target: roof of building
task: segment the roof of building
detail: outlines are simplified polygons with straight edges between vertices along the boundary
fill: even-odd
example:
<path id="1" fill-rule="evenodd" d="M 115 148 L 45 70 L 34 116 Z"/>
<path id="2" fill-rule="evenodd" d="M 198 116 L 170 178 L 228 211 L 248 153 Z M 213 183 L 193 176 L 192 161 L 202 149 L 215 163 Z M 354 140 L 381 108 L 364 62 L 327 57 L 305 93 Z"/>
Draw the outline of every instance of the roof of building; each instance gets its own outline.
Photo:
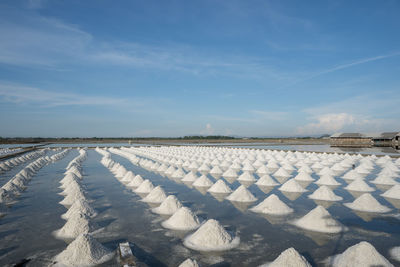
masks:
<path id="1" fill-rule="evenodd" d="M 331 134 L 331 138 L 370 138 L 370 137 L 364 134 L 358 133 L 337 133 L 332 135 Z"/>
<path id="2" fill-rule="evenodd" d="M 397 136 L 400 136 L 400 132 L 384 132 L 377 136 L 372 137 L 374 138 L 379 139 L 393 139 Z"/>

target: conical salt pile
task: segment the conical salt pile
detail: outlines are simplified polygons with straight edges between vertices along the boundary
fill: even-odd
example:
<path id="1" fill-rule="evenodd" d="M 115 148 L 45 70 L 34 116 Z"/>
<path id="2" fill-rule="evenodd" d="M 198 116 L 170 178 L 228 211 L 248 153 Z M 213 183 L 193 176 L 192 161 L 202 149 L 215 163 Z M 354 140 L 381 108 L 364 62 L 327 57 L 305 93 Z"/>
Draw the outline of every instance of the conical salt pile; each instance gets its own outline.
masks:
<path id="1" fill-rule="evenodd" d="M 327 186 L 324 185 L 320 187 L 307 197 L 314 200 L 331 201 L 341 201 L 343 198 L 339 196 L 338 196 Z"/>
<path id="2" fill-rule="evenodd" d="M 139 193 L 149 193 L 154 189 L 154 185 L 150 182 L 152 181 L 146 179 L 146 180 L 143 181 L 140 185 L 140 186 L 135 189 L 134 192 Z"/>
<path id="3" fill-rule="evenodd" d="M 80 188 L 75 188 L 74 191 L 69 192 L 63 200 L 59 202 L 61 205 L 68 206 L 72 205 L 75 201 L 80 200 L 86 200 L 86 198 L 84 194 L 84 191 Z"/>
<path id="4" fill-rule="evenodd" d="M 234 237 L 223 228 L 219 223 L 219 222 L 213 219 L 210 219 L 202 225 L 197 231 L 185 238 L 184 245 L 194 250 L 207 251 L 221 251 L 231 249 L 239 245 L 240 239 L 239 237 Z"/>
<path id="5" fill-rule="evenodd" d="M 144 202 L 153 203 L 160 203 L 164 201 L 167 197 L 164 191 L 161 187 L 162 186 L 157 186 L 151 191 L 150 192 L 142 201 Z"/>
<path id="6" fill-rule="evenodd" d="M 268 186 L 273 187 L 279 185 L 279 183 L 274 180 L 270 175 L 266 174 L 262 176 L 261 176 L 255 184 L 259 186 Z"/>
<path id="7" fill-rule="evenodd" d="M 342 267 L 344 266 L 349 267 L 372 266 L 394 266 L 384 257 L 369 243 L 365 241 L 361 242 L 348 248 L 341 254 L 336 255 L 329 258 L 328 262 L 329 262 L 330 266 L 335 267 Z"/>
<path id="8" fill-rule="evenodd" d="M 302 187 L 302 186 L 293 178 L 283 184 L 278 190 L 285 192 L 300 193 L 306 192 L 307 190 Z"/>
<path id="9" fill-rule="evenodd" d="M 225 180 L 219 179 L 214 185 L 210 187 L 207 191 L 211 193 L 231 193 L 232 191 L 230 187 L 223 181 Z"/>
<path id="10" fill-rule="evenodd" d="M 100 264 L 107 261 L 112 258 L 114 253 L 107 249 L 90 235 L 88 234 L 83 234 L 78 236 L 75 240 L 68 245 L 67 248 L 55 257 L 56 262 L 66 266 L 91 266 L 95 265 Z"/>
<path id="11" fill-rule="evenodd" d="M 185 175 L 181 181 L 184 182 L 194 182 L 197 178 L 198 180 L 198 176 L 192 171 L 191 171 Z"/>
<path id="12" fill-rule="evenodd" d="M 367 184 L 363 179 L 356 179 L 347 186 L 344 189 L 352 191 L 363 192 L 371 192 L 375 191 L 375 189 Z"/>
<path id="13" fill-rule="evenodd" d="M 297 227 L 312 231 L 318 232 L 329 233 L 337 233 L 347 230 L 344 226 L 337 221 L 332 218 L 330 214 L 323 206 L 318 206 L 312 210 L 304 216 L 294 222 Z"/>
<path id="14" fill-rule="evenodd" d="M 311 267 L 311 264 L 301 255 L 293 248 L 288 248 L 279 255 L 274 261 L 267 264 L 264 266 L 273 267 Z"/>
<path id="15" fill-rule="evenodd" d="M 343 179 L 347 180 L 348 181 L 352 181 L 358 179 L 363 179 L 364 176 L 360 174 L 354 170 L 350 170 L 350 171 L 346 173 L 343 177 Z"/>
<path id="16" fill-rule="evenodd" d="M 226 198 L 227 200 L 241 202 L 253 202 L 257 200 L 257 199 L 249 190 L 248 191 L 244 185 L 241 185 L 233 192 L 227 197 Z"/>
<path id="17" fill-rule="evenodd" d="M 144 180 L 140 175 L 136 175 L 127 185 L 129 187 L 138 187 L 142 184 Z"/>
<path id="18" fill-rule="evenodd" d="M 273 175 L 279 182 L 284 183 L 291 175 L 282 167 L 280 167 Z"/>
<path id="19" fill-rule="evenodd" d="M 219 166 L 217 165 L 215 166 L 210 170 L 210 174 L 215 178 L 217 179 L 220 178 L 223 173 L 223 172 Z"/>
<path id="20" fill-rule="evenodd" d="M 380 204 L 372 195 L 368 193 L 365 193 L 356 199 L 351 203 L 345 203 L 344 205 L 349 208 L 354 210 L 366 212 L 381 213 L 385 213 L 390 211 L 391 209 L 385 206 Z"/>
<path id="21" fill-rule="evenodd" d="M 293 212 L 293 209 L 292 209 L 279 199 L 279 197 L 274 194 L 272 194 L 262 202 L 250 209 L 252 211 L 258 213 L 268 214 L 275 215 L 284 215 L 289 214 Z"/>
<path id="22" fill-rule="evenodd" d="M 161 225 L 165 228 L 176 230 L 191 230 L 196 229 L 199 225 L 200 223 L 198 218 L 189 208 L 185 207 L 182 207 L 176 211 L 168 220 L 164 221 Z"/>
<path id="23" fill-rule="evenodd" d="M 400 184 L 396 184 L 398 185 L 395 185 L 385 192 L 386 193 L 384 193 L 380 195 L 386 198 L 399 199 L 400 199 Z"/>
<path id="24" fill-rule="evenodd" d="M 230 179 L 237 178 L 238 176 L 237 172 L 234 170 L 230 168 L 231 169 L 226 170 L 223 174 L 222 176 L 225 178 Z"/>
<path id="25" fill-rule="evenodd" d="M 178 266 L 179 267 L 199 267 L 199 265 L 196 260 L 193 260 L 189 258 L 190 259 L 187 259 Z"/>
<path id="26" fill-rule="evenodd" d="M 305 172 L 299 172 L 297 176 L 296 175 L 294 179 L 297 181 L 308 182 L 313 182 L 314 180 L 309 173 Z"/>
<path id="27" fill-rule="evenodd" d="M 203 175 L 199 177 L 199 178 L 194 181 L 193 186 L 198 187 L 210 187 L 214 184 L 213 183 L 208 177 L 207 179 L 207 176 L 203 174 Z"/>
<path id="28" fill-rule="evenodd" d="M 126 183 L 128 183 L 132 181 L 132 179 L 136 176 L 132 173 L 134 172 L 128 171 L 127 171 L 121 180 L 121 182 Z"/>
<path id="29" fill-rule="evenodd" d="M 371 183 L 381 185 L 394 185 L 399 183 L 394 179 L 391 177 L 383 175 L 378 175 L 377 178 L 372 181 L 371 182 Z"/>
<path id="30" fill-rule="evenodd" d="M 169 195 L 161 204 L 160 206 L 152 209 L 152 212 L 163 215 L 171 215 L 175 213 L 176 211 L 182 207 L 182 205 L 178 199 L 173 195 Z"/>
<path id="31" fill-rule="evenodd" d="M 185 176 L 185 172 L 180 168 L 178 168 L 173 174 L 172 172 L 171 178 L 176 179 L 181 179 Z"/>
<path id="32" fill-rule="evenodd" d="M 96 225 L 90 222 L 89 217 L 83 214 L 77 213 L 76 213 L 71 216 L 63 227 L 55 232 L 56 236 L 60 238 L 75 238 L 80 235 L 82 234 L 89 233 L 95 230 L 96 226 Z"/>
<path id="33" fill-rule="evenodd" d="M 247 172 L 245 172 L 239 176 L 237 180 L 240 181 L 251 182 L 255 182 L 256 180 L 253 175 L 246 171 Z"/>
<path id="34" fill-rule="evenodd" d="M 72 217 L 76 213 L 78 213 L 83 214 L 91 218 L 95 217 L 97 214 L 97 213 L 90 205 L 87 200 L 82 200 L 82 199 L 75 201 L 72 205 L 68 210 L 67 212 L 60 216 L 66 220 Z"/>
<path id="35" fill-rule="evenodd" d="M 341 185 L 332 175 L 326 174 L 324 175 L 322 175 L 320 179 L 319 179 L 314 183 L 321 186 L 322 185 L 336 187 Z"/>

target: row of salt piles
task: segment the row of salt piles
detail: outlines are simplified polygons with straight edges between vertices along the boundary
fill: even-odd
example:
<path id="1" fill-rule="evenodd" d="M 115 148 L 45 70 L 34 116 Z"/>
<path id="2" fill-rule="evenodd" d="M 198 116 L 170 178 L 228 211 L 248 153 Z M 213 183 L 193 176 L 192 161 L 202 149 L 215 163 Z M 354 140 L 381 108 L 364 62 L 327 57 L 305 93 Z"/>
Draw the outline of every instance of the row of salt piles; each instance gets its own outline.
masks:
<path id="1" fill-rule="evenodd" d="M 51 157 L 43 156 L 37 159 L 30 163 L 20 171 L 5 184 L 0 188 L 0 214 L 3 215 L 6 213 L 6 209 L 8 205 L 15 203 L 16 199 L 26 188 L 27 184 L 38 171 L 45 165 L 58 160 L 64 157 L 68 153 L 68 149 L 56 154 Z M 38 151 L 36 155 L 44 155 L 44 151 Z"/>
<path id="2" fill-rule="evenodd" d="M 193 233 L 188 235 L 184 240 L 184 245 L 194 250 L 207 251 L 218 251 L 227 250 L 236 247 L 240 241 L 239 237 L 235 236 L 227 231 L 217 220 L 210 219 L 202 223 L 195 213 L 191 211 L 188 207 L 183 206 L 181 202 L 173 195 L 167 195 L 160 186 L 154 186 L 150 180 L 144 179 L 139 175 L 130 175 L 126 179 L 126 175 L 129 171 L 124 172 L 120 165 L 109 159 L 103 161 L 114 173 L 117 179 L 124 183 L 127 187 L 131 187 L 133 191 L 141 196 L 143 202 L 158 206 L 151 209 L 152 212 L 157 214 L 171 216 L 160 224 L 165 228 L 180 231 L 188 231 L 197 230 Z M 113 149 L 112 152 L 123 156 L 131 157 Z M 135 181 L 135 185 L 132 185 L 132 181 Z M 141 184 L 137 182 L 141 180 Z M 193 263 L 195 261 L 189 260 Z"/>
<path id="3" fill-rule="evenodd" d="M 0 162 L 0 173 L 8 171 L 15 167 L 24 163 L 30 160 L 36 159 L 45 155 L 47 149 L 39 149 L 41 150 L 31 152 L 17 157 L 11 158 L 11 159 Z"/>
<path id="4" fill-rule="evenodd" d="M 114 254 L 106 248 L 91 235 L 99 227 L 90 220 L 98 214 L 90 205 L 90 200 L 86 197 L 86 193 L 81 182 L 83 178 L 82 171 L 82 162 L 87 158 L 87 153 L 85 149 L 79 149 L 79 155 L 67 164 L 64 178 L 60 181 L 62 192 L 60 193 L 65 198 L 59 203 L 68 208 L 68 211 L 60 216 L 67 221 L 63 227 L 55 232 L 55 236 L 62 239 L 73 240 L 65 249 L 54 258 L 55 262 L 64 266 L 93 266 L 108 261 Z"/>

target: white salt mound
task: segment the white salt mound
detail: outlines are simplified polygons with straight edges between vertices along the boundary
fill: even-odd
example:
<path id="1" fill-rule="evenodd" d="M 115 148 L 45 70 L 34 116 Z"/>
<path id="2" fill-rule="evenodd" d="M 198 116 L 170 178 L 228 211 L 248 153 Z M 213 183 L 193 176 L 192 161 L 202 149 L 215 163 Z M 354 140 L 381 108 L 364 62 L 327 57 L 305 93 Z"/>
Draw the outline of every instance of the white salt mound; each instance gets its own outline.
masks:
<path id="1" fill-rule="evenodd" d="M 328 174 L 325 174 L 321 176 L 321 178 L 316 181 L 315 184 L 320 185 L 333 186 L 337 186 L 341 185 L 333 176 Z"/>
<path id="2" fill-rule="evenodd" d="M 395 260 L 400 262 L 400 246 L 396 247 L 394 247 L 389 250 L 389 255 L 390 253 L 391 258 L 395 259 Z"/>
<path id="3" fill-rule="evenodd" d="M 71 216 L 63 227 L 55 232 L 56 237 L 63 238 L 75 238 L 80 235 L 89 233 L 95 230 L 95 225 L 89 221 L 89 217 L 83 214 L 77 213 L 76 213 Z"/>
<path id="4" fill-rule="evenodd" d="M 185 207 L 182 207 L 176 211 L 168 220 L 164 221 L 161 225 L 165 228 L 176 230 L 192 230 L 198 228 L 198 227 L 200 223 L 198 218 L 189 208 Z"/>
<path id="5" fill-rule="evenodd" d="M 187 259 L 178 266 L 179 267 L 199 267 L 199 265 L 196 260 L 193 260 L 189 258 L 190 259 Z"/>
<path id="6" fill-rule="evenodd" d="M 261 266 L 276 267 L 311 267 L 311 264 L 301 255 L 293 248 L 289 248 L 284 251 L 272 262 L 266 264 Z"/>
<path id="7" fill-rule="evenodd" d="M 58 202 L 62 205 L 68 206 L 72 205 L 75 201 L 82 200 L 86 200 L 86 198 L 82 189 L 78 188 L 76 190 L 69 192 L 65 198 L 62 201 Z"/>
<path id="8" fill-rule="evenodd" d="M 253 175 L 246 171 L 247 172 L 245 172 L 239 176 L 237 180 L 240 181 L 242 181 L 255 182 L 256 180 Z"/>
<path id="9" fill-rule="evenodd" d="M 318 232 L 329 233 L 337 233 L 347 230 L 344 226 L 337 221 L 331 217 L 330 213 L 323 207 L 319 205 L 301 218 L 295 221 L 294 223 L 297 227 L 312 231 Z"/>
<path id="10" fill-rule="evenodd" d="M 62 218 L 67 220 L 68 219 L 73 216 L 74 213 L 78 213 L 83 214 L 91 218 L 95 217 L 97 214 L 97 213 L 90 205 L 87 200 L 77 200 L 77 201 L 73 203 L 71 207 L 69 208 L 67 212 L 60 216 L 62 217 Z"/>
<path id="11" fill-rule="evenodd" d="M 230 187 L 223 181 L 225 180 L 219 179 L 214 185 L 210 187 L 207 191 L 211 193 L 231 193 L 232 191 Z"/>
<path id="12" fill-rule="evenodd" d="M 284 215 L 289 214 L 293 212 L 293 209 L 292 209 L 279 199 L 279 197 L 274 194 L 271 194 L 270 196 L 265 199 L 265 200 L 254 207 L 250 209 L 250 210 L 254 212 L 259 213 L 274 215 Z"/>
<path id="13" fill-rule="evenodd" d="M 199 177 L 192 171 L 191 171 L 185 175 L 182 180 L 184 182 L 193 182 Z"/>
<path id="14" fill-rule="evenodd" d="M 228 250 L 233 248 L 239 245 L 240 239 L 239 237 L 234 237 L 223 228 L 219 223 L 219 222 L 213 219 L 210 219 L 202 225 L 197 231 L 185 238 L 184 245 L 194 250 L 207 251 L 219 251 Z"/>
<path id="15" fill-rule="evenodd" d="M 203 174 L 203 175 L 199 177 L 199 178 L 194 181 L 193 186 L 200 187 L 210 187 L 214 184 L 213 183 L 208 177 L 207 179 L 207 176 Z"/>
<path id="16" fill-rule="evenodd" d="M 88 234 L 83 234 L 78 236 L 75 240 L 68 245 L 67 248 L 55 257 L 56 262 L 66 266 L 91 266 L 103 263 L 111 259 L 114 253 L 107 249 L 90 235 Z"/>
<path id="17" fill-rule="evenodd" d="M 344 205 L 349 208 L 354 210 L 366 212 L 383 213 L 389 212 L 391 209 L 385 206 L 380 204 L 372 195 L 368 193 L 365 193 L 356 199 L 351 203 L 345 203 Z"/>
<path id="18" fill-rule="evenodd" d="M 335 267 L 349 267 L 372 266 L 394 266 L 384 257 L 369 243 L 365 241 L 361 242 L 348 248 L 341 254 L 336 255 L 329 258 L 330 266 Z"/>
<path id="19" fill-rule="evenodd" d="M 227 197 L 226 198 L 227 200 L 241 202 L 253 202 L 257 200 L 257 198 L 243 185 L 241 185 L 233 192 Z"/>
<path id="20" fill-rule="evenodd" d="M 136 175 L 127 185 L 129 187 L 138 187 L 142 184 L 144 180 L 143 179 L 140 175 Z"/>
<path id="21" fill-rule="evenodd" d="M 297 181 L 310 182 L 314 181 L 314 180 L 309 173 L 305 172 L 299 172 L 298 175 L 297 175 L 293 178 Z"/>
<path id="22" fill-rule="evenodd" d="M 355 180 L 347 186 L 344 189 L 352 191 L 363 192 L 371 192 L 375 191 L 375 189 L 367 184 L 363 179 L 357 179 Z"/>
<path id="23" fill-rule="evenodd" d="M 167 197 L 164 191 L 161 187 L 162 186 L 157 186 L 142 200 L 143 202 L 154 203 L 159 203 L 163 202 L 166 198 Z"/>
<path id="24" fill-rule="evenodd" d="M 166 215 L 171 215 L 175 213 L 176 211 L 182 207 L 182 205 L 178 199 L 173 195 L 169 195 L 161 204 L 160 206 L 152 209 L 152 212 L 159 214 Z"/>
<path id="25" fill-rule="evenodd" d="M 324 185 L 320 187 L 307 197 L 314 200 L 333 201 L 341 201 L 343 198 L 339 196 L 338 196 L 327 186 Z"/>
<path id="26" fill-rule="evenodd" d="M 398 184 L 399 185 L 395 185 L 385 192 L 386 193 L 381 194 L 381 196 L 388 198 L 396 199 L 400 199 L 400 185 Z"/>
<path id="27" fill-rule="evenodd" d="M 270 175 L 266 174 L 262 176 L 261 176 L 255 184 L 261 186 L 269 186 L 273 187 L 279 185 L 279 183 L 274 180 Z"/>
<path id="28" fill-rule="evenodd" d="M 150 182 L 152 181 L 146 179 L 146 180 L 143 181 L 138 188 L 135 189 L 134 192 L 139 193 L 149 193 L 154 189 L 154 185 Z"/>
<path id="29" fill-rule="evenodd" d="M 285 192 L 300 193 L 306 192 L 308 190 L 304 189 L 294 178 L 285 182 L 278 190 Z"/>

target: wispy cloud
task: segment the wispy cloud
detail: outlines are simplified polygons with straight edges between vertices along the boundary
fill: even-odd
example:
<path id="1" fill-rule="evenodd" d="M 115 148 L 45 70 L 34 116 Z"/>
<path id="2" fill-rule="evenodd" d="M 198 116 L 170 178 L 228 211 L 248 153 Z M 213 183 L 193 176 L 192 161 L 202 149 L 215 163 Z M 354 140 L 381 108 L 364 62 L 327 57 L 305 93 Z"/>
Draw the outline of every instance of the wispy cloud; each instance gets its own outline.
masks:
<path id="1" fill-rule="evenodd" d="M 297 132 L 300 134 L 311 134 L 332 133 L 341 130 L 346 126 L 352 125 L 355 123 L 355 119 L 353 115 L 345 113 L 332 113 L 330 114 L 317 115 L 315 118 L 316 122 L 313 122 L 297 128 Z"/>
<path id="2" fill-rule="evenodd" d="M 7 84 L 0 84 L 0 98 L 4 101 L 19 104 L 35 104 L 44 107 L 73 106 L 114 106 L 114 107 L 130 105 L 140 105 L 140 102 L 135 103 L 135 101 L 119 98 L 112 97 L 90 96 L 78 94 L 53 92 L 32 87 L 23 86 Z"/>

